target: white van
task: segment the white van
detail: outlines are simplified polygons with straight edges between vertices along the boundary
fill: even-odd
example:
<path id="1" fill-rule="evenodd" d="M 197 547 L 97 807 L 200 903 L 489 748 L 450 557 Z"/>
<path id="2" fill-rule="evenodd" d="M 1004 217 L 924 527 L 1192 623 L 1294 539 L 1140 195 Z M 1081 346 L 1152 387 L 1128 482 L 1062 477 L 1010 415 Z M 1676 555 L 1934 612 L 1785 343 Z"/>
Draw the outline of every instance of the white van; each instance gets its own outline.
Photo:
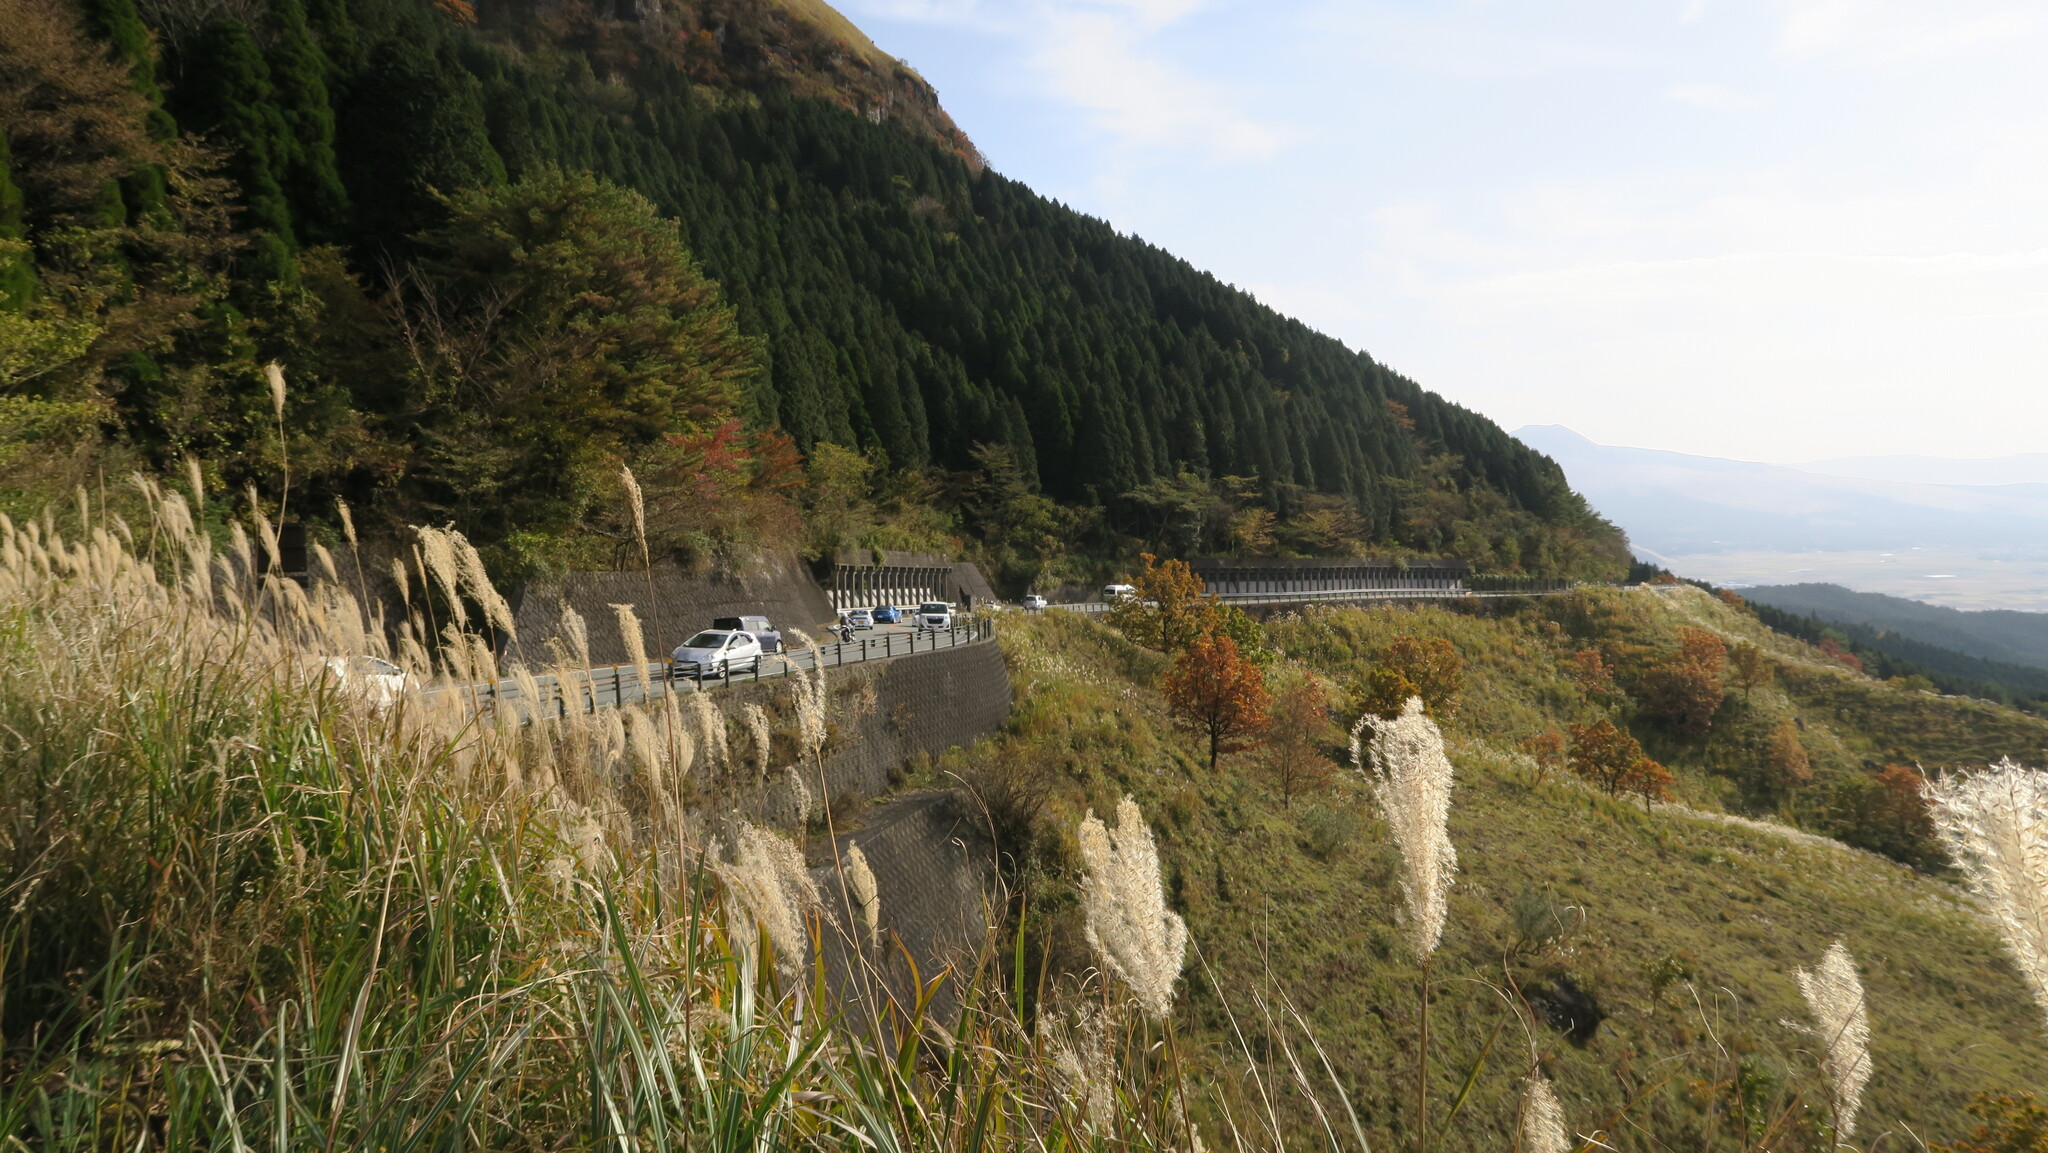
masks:
<path id="1" fill-rule="evenodd" d="M 1103 602 L 1114 603 L 1123 599 L 1136 596 L 1137 591 L 1133 585 L 1114 583 L 1105 586 L 1101 594 Z"/>

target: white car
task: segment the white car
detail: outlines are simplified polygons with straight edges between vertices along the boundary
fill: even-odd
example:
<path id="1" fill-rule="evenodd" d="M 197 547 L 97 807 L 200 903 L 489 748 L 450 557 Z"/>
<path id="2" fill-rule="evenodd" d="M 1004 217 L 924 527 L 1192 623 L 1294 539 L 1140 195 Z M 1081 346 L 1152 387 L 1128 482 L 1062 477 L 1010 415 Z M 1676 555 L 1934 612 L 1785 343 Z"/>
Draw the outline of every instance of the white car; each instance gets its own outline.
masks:
<path id="1" fill-rule="evenodd" d="M 325 663 L 326 671 L 347 690 L 357 694 L 376 708 L 385 708 L 395 703 L 413 688 L 412 678 L 401 667 L 381 658 L 365 656 L 329 658 Z"/>
<path id="2" fill-rule="evenodd" d="M 954 619 L 954 606 L 946 602 L 925 602 L 920 605 L 917 614 L 916 623 L 920 628 L 936 630 L 953 628 Z"/>
<path id="3" fill-rule="evenodd" d="M 1126 598 L 1135 597 L 1137 592 L 1134 586 L 1127 584 L 1109 584 L 1102 590 L 1102 600 L 1107 603 L 1115 603 Z"/>
<path id="4" fill-rule="evenodd" d="M 1045 609 L 1048 604 L 1047 598 L 1040 594 L 1032 593 L 1026 595 L 1021 602 L 1023 608 L 1028 611 L 1036 611 Z"/>
<path id="5" fill-rule="evenodd" d="M 762 646 L 752 634 L 742 631 L 713 629 L 700 632 L 673 651 L 671 657 L 681 675 L 718 676 L 726 675 L 734 663 L 745 664 L 758 660 L 762 655 Z"/>
<path id="6" fill-rule="evenodd" d="M 847 609 L 840 614 L 842 623 L 856 629 L 868 629 L 876 627 L 871 610 L 864 608 Z"/>

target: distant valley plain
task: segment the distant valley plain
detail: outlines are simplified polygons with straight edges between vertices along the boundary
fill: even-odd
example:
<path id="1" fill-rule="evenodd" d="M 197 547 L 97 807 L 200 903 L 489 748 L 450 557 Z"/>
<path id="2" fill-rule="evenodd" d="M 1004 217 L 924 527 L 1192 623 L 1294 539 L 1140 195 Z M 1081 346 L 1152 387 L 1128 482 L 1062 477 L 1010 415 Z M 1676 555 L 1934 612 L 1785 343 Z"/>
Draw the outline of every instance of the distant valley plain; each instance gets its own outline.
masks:
<path id="1" fill-rule="evenodd" d="M 1910 457 L 1881 457 L 1784 465 L 1711 458 L 1663 451 L 1599 445 L 1561 426 L 1528 426 L 1515 436 L 1556 460 L 1594 507 L 1626 531 L 1637 554 L 1683 576 L 1732 587 L 1828 583 L 1961 609 L 2007 609 L 2048 612 L 2048 453 L 1981 461 Z"/>

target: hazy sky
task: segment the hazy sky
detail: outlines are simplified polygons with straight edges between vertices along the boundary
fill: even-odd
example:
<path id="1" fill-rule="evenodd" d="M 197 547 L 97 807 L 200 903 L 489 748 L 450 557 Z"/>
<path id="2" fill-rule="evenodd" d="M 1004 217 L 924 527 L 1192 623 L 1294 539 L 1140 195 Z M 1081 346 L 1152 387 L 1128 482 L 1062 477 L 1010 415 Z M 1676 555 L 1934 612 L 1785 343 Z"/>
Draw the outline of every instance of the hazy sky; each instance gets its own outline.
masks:
<path id="1" fill-rule="evenodd" d="M 1774 461 L 1893 451 L 1981 457 L 2048 448 L 2048 2 L 1954 0 L 839 0 L 883 48 L 912 62 L 999 171 L 1175 252 L 1503 424 L 1564 423 L 1598 441 Z"/>

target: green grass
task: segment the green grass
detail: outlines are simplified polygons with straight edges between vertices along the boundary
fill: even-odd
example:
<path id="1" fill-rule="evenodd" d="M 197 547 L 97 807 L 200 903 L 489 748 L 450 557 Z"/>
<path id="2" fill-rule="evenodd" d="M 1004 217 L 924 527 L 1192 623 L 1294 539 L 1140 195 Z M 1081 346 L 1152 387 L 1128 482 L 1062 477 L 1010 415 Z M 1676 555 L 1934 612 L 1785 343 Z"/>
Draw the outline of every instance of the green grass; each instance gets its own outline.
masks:
<path id="1" fill-rule="evenodd" d="M 1876 1073 L 1865 1095 L 1863 1142 L 1884 1131 L 1951 1140 L 1967 1130 L 1964 1108 L 1979 1090 L 2048 1085 L 2048 1032 L 1990 928 L 1948 882 L 1816 837 L 1761 831 L 1665 806 L 1652 814 L 1561 780 L 1538 784 L 1514 743 L 1528 733 L 1593 714 L 1556 662 L 1590 640 L 1654 650 L 1679 623 L 1699 622 L 1773 643 L 1787 675 L 1730 716 L 1738 725 L 1794 708 L 1837 761 L 1943 753 L 1947 764 L 1981 763 L 2003 752 L 2030 754 L 2044 727 L 2022 713 L 1891 689 L 1819 667 L 1817 654 L 1764 637 L 1751 619 L 1688 591 L 1675 599 L 1647 593 L 1601 594 L 1604 601 L 1473 615 L 1432 608 L 1340 611 L 1272 622 L 1268 635 L 1290 656 L 1342 679 L 1359 674 L 1394 634 L 1447 635 L 1468 659 L 1465 698 L 1448 730 L 1459 775 L 1451 825 L 1462 866 L 1438 963 L 1434 1100 L 1450 1101 L 1497 1028 L 1501 1031 L 1443 1148 L 1510 1148 L 1519 1078 L 1539 1053 L 1577 1126 L 1609 1128 L 1616 1149 L 1741 1148 L 1744 1111 L 1758 1127 L 1791 1109 L 1775 1148 L 1816 1148 L 1826 1109 L 1810 1038 L 1787 1023 L 1807 1020 L 1792 974 L 1841 938 L 1860 960 L 1870 996 Z M 1376 1147 L 1403 1147 L 1410 1126 L 1416 966 L 1399 942 L 1392 850 L 1357 778 L 1346 772 L 1328 797 L 1289 810 L 1248 776 L 1241 756 L 1210 777 L 1191 736 L 1175 732 L 1152 685 L 1162 659 L 1077 616 L 1050 614 L 1005 623 L 1019 705 L 1006 748 L 979 754 L 1036 766 L 1051 790 L 1033 910 L 1051 928 L 1050 964 L 1081 965 L 1069 831 L 1086 808 L 1104 812 L 1126 791 L 1151 815 L 1169 865 L 1171 890 L 1209 967 L 1189 977 L 1187 1037 L 1199 1041 L 1216 1078 L 1245 1087 L 1228 1002 L 1242 1020 L 1250 994 L 1292 1002 L 1322 1043 Z M 1593 995 L 1607 1019 L 1583 1048 L 1516 1008 L 1516 993 L 1549 986 L 1561 977 Z M 1742 743 L 1726 733 L 1668 745 L 1690 800 L 1717 809 Z M 1269 1083 L 1288 1084 L 1286 1053 L 1261 1022 L 1253 1040 Z M 1321 1120 L 1298 1092 L 1281 1105 L 1299 1140 L 1320 1141 Z M 1530 924 L 1548 921 L 1557 939 L 1530 942 Z M 1348 825 L 1357 832 L 1324 856 L 1321 850 Z"/>
<path id="2" fill-rule="evenodd" d="M 154 566 L 129 553 L 118 525 L 77 546 L 0 524 L 0 1141 L 31 1149 L 412 1149 L 1192 1151 L 1191 1123 L 1214 1150 L 1403 1149 L 1412 1133 L 1416 969 L 1399 942 L 1391 850 L 1355 778 L 1289 810 L 1232 760 L 1211 776 L 1192 736 L 1173 729 L 1154 686 L 1164 661 L 1085 618 L 1056 613 L 1004 622 L 1018 705 L 1006 734 L 934 765 L 934 779 L 1009 786 L 1019 918 L 955 984 L 966 1013 L 946 1022 L 805 965 L 779 980 L 771 953 L 747 945 L 707 845 L 716 815 L 688 810 L 700 783 L 662 744 L 664 718 L 614 715 L 527 731 L 470 717 L 456 692 L 380 711 L 335 689 L 316 658 L 362 640 L 345 595 L 260 582 L 246 551 L 214 557 L 171 500 L 161 500 Z M 1746 716 L 1800 709 L 1831 773 L 1861 772 L 1856 758 L 1942 749 L 1962 764 L 2041 733 L 2014 715 L 1855 681 L 1714 601 L 1685 594 L 1614 594 L 1480 616 L 1435 610 L 1352 611 L 1274 622 L 1269 635 L 1295 659 L 1345 678 L 1401 631 L 1450 636 L 1469 662 L 1464 705 L 1448 732 L 1460 780 L 1450 828 L 1464 863 L 1438 962 L 1430 1095 L 1440 1150 L 1511 1147 L 1519 1079 L 1540 1059 L 1577 1127 L 1617 1149 L 1733 1149 L 1819 1149 L 1822 1094 L 1791 973 L 1840 937 L 1864 965 L 1877 1057 L 1859 1148 L 1886 1132 L 1952 1139 L 1974 1092 L 2048 1084 L 2048 1039 L 1991 934 L 1946 881 L 1812 837 L 1734 825 L 1714 812 L 1639 808 L 1563 782 L 1535 783 L 1513 743 L 1529 730 L 1594 715 L 1556 662 L 1591 639 L 1625 655 L 1655 652 L 1685 620 L 1772 643 L 1783 675 L 1720 733 L 1665 749 L 1697 805 L 1724 801 Z M 1130 793 L 1145 807 L 1196 945 L 1169 1031 L 1125 1015 L 1112 1033 L 1104 1113 L 1089 1117 L 1046 1023 L 1116 996 L 1090 973 L 1076 902 L 1075 825 Z M 1523 998 L 1562 979 L 1595 997 L 1607 1019 L 1582 1047 L 1528 1012 Z"/>

